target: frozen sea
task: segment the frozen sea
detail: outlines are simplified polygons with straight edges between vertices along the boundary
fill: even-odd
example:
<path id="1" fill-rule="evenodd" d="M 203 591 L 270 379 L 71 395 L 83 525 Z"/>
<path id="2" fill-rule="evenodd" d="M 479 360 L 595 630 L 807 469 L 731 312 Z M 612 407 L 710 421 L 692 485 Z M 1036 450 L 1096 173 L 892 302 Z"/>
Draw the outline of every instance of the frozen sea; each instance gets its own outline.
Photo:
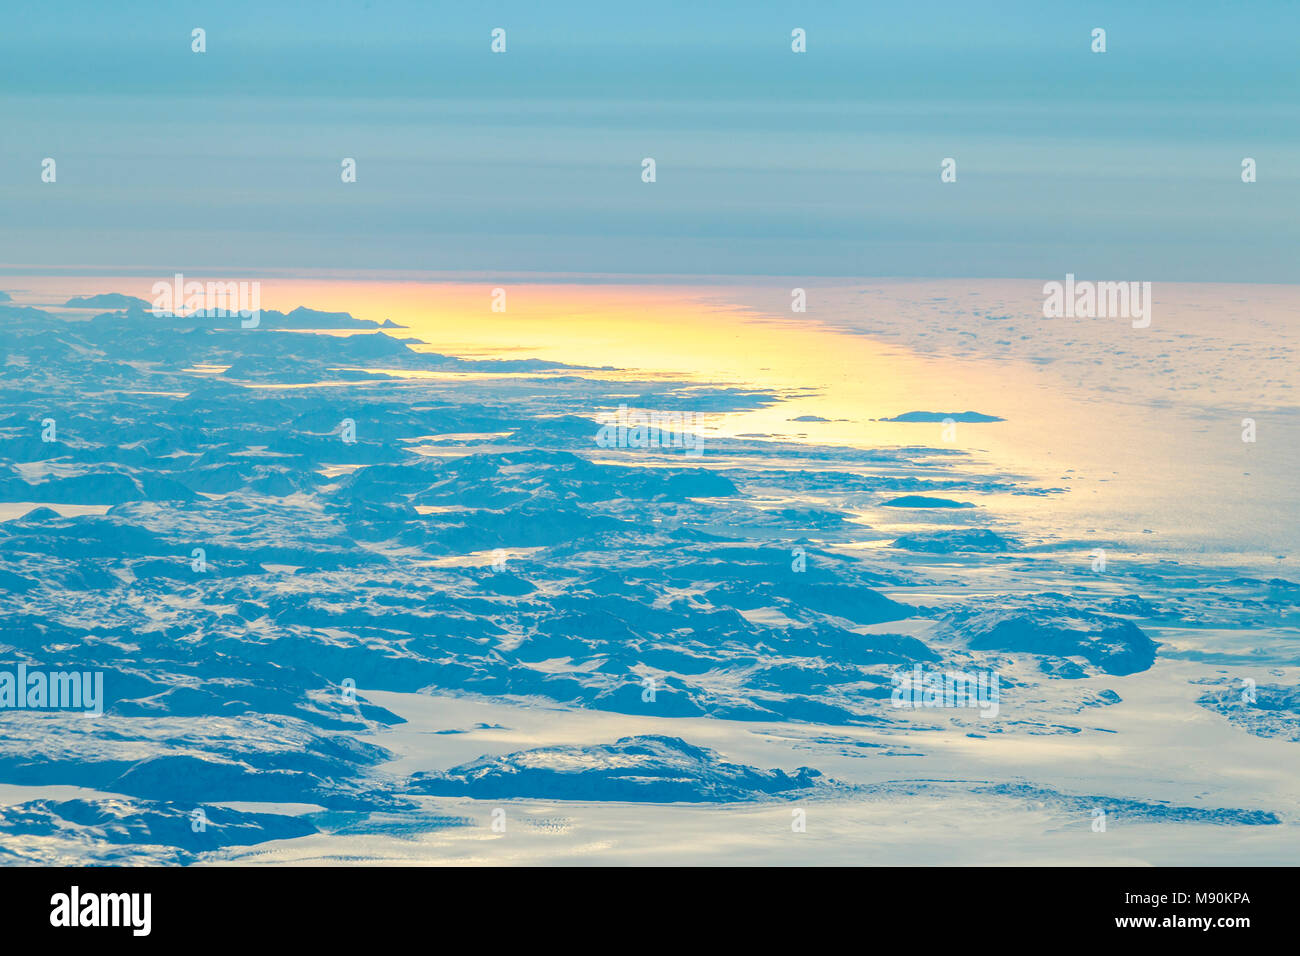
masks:
<path id="1" fill-rule="evenodd" d="M 1300 505 L 1296 293 L 1292 287 L 1156 283 L 1149 328 L 1116 318 L 1044 319 L 1041 280 L 512 281 L 505 312 L 491 311 L 495 281 L 265 279 L 261 328 L 208 316 L 156 316 L 128 303 L 69 308 L 71 295 L 147 293 L 144 279 L 10 277 L 0 315 L 3 367 L 0 670 L 102 671 L 104 714 L 0 708 L 0 857 L 9 862 L 699 864 L 1272 864 L 1293 862 L 1300 840 Z M 996 714 L 961 706 L 896 706 L 898 674 L 995 675 Z M 620 407 L 684 416 L 704 450 L 595 442 Z"/>

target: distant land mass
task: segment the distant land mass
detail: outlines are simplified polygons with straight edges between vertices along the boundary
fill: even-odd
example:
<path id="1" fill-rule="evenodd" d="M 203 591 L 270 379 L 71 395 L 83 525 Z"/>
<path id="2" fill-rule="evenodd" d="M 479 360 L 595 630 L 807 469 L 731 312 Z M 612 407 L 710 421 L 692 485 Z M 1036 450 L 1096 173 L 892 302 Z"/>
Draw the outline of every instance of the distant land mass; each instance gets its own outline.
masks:
<path id="1" fill-rule="evenodd" d="M 79 308 L 123 309 L 136 308 L 149 309 L 151 304 L 145 300 L 139 298 L 118 293 L 104 293 L 90 296 L 70 298 L 65 304 L 66 307 Z"/>
<path id="2" fill-rule="evenodd" d="M 242 318 L 236 310 L 199 310 L 181 315 L 169 311 L 154 313 L 151 304 L 141 299 L 113 293 L 69 300 L 69 307 L 95 307 L 126 311 L 129 318 L 152 320 L 186 328 L 205 327 L 217 329 L 242 328 Z M 327 312 L 300 306 L 287 313 L 266 309 L 259 310 L 258 329 L 324 330 L 347 329 L 401 329 L 406 327 L 387 319 L 380 322 L 356 318 L 347 312 Z"/>
<path id="3" fill-rule="evenodd" d="M 972 411 L 953 413 L 922 411 L 910 411 L 897 416 L 878 419 L 884 422 L 905 422 L 940 423 L 951 418 L 954 422 L 967 423 L 980 423 L 1005 421 L 1005 419 Z"/>

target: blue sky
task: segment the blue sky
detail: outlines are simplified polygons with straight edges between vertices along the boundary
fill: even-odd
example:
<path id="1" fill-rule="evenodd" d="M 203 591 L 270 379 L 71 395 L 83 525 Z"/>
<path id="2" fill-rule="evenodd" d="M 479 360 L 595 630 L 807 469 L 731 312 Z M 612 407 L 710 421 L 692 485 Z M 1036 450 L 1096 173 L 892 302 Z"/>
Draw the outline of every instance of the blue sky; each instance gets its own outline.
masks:
<path id="1" fill-rule="evenodd" d="M 38 268 L 414 269 L 560 273 L 1057 277 L 1067 272 L 1104 278 L 1300 282 L 1295 209 L 1300 208 L 1300 5 L 1277 3 L 1060 4 L 662 3 L 324 3 L 312 5 L 226 3 L 30 5 L 11 14 L 0 40 L 0 264 Z M 507 29 L 508 53 L 489 53 L 489 31 Z M 190 29 L 206 28 L 208 53 L 190 53 Z M 40 160 L 57 159 L 58 183 L 40 183 Z M 794 26 L 808 30 L 808 53 L 789 52 Z M 341 158 L 357 159 L 358 182 L 340 183 Z M 1258 160 L 1258 183 L 1239 181 L 1244 156 Z M 957 159 L 957 183 L 939 182 L 942 158 Z M 1108 52 L 1090 52 L 1090 31 L 1106 28 Z M 655 157 L 659 181 L 641 183 L 640 162 Z"/>

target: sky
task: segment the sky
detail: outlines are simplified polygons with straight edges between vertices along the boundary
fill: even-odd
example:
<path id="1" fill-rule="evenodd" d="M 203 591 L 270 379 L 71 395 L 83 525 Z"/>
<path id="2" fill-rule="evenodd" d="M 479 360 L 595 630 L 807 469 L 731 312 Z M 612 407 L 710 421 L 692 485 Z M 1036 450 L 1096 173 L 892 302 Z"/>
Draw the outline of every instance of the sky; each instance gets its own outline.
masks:
<path id="1" fill-rule="evenodd" d="M 98 269 L 142 272 L 419 270 L 433 273 L 1058 278 L 1068 272 L 1101 280 L 1299 282 L 1300 198 L 1300 5 L 1292 3 L 817 3 L 321 3 L 35 3 L 9 12 L 0 43 L 0 268 L 11 274 Z M 491 53 L 491 29 L 506 29 L 506 53 Z M 793 28 L 807 31 L 807 53 L 790 51 Z M 1242 158 L 1256 159 L 1257 182 L 1241 182 Z M 940 163 L 955 158 L 957 182 L 940 182 Z M 206 30 L 207 52 L 191 52 L 192 28 Z M 342 159 L 356 159 L 357 182 L 341 182 Z M 1093 28 L 1106 29 L 1107 52 L 1091 52 Z M 57 182 L 41 182 L 43 158 L 56 159 Z M 656 182 L 641 181 L 643 158 L 656 159 Z"/>

